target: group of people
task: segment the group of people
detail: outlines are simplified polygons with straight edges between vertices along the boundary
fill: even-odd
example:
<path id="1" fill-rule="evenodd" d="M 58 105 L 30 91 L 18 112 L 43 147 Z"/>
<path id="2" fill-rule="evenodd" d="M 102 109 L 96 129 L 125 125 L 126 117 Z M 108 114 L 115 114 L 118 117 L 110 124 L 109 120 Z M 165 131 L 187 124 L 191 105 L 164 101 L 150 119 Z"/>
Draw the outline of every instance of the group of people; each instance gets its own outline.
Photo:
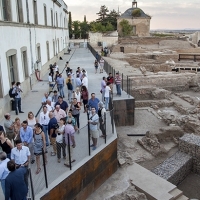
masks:
<path id="1" fill-rule="evenodd" d="M 70 164 L 69 153 L 68 149 L 70 149 L 71 162 L 75 162 L 73 150 L 76 146 L 75 139 L 75 132 L 80 130 L 80 118 L 81 106 L 83 106 L 83 113 L 88 113 L 88 121 L 90 133 L 92 141 L 91 147 L 94 151 L 97 147 L 97 141 L 99 137 L 99 128 L 102 134 L 100 137 L 106 138 L 105 119 L 106 110 L 109 110 L 109 102 L 110 94 L 112 91 L 114 82 L 116 85 L 117 91 L 117 95 L 121 95 L 121 78 L 117 72 L 115 77 L 113 77 L 111 72 L 107 78 L 103 77 L 101 83 L 102 101 L 95 97 L 95 93 L 91 93 L 91 98 L 89 98 L 88 83 L 88 78 L 87 71 L 78 67 L 75 74 L 69 66 L 68 61 L 66 64 L 66 72 L 67 76 L 66 81 L 59 72 L 59 66 L 55 63 L 50 67 L 49 82 L 53 83 L 54 80 L 57 86 L 57 90 L 54 90 L 52 97 L 47 92 L 42 99 L 42 111 L 39 115 L 38 119 L 34 116 L 33 112 L 29 112 L 26 120 L 21 122 L 19 118 L 17 118 L 13 121 L 9 112 L 4 115 L 5 119 L 4 128 L 0 125 L 0 145 L 3 151 L 0 154 L 0 178 L 3 191 L 7 200 L 13 195 L 17 196 L 17 199 L 22 199 L 26 197 L 28 188 L 28 169 L 29 163 L 34 164 L 36 159 L 37 168 L 35 173 L 39 174 L 41 170 L 40 158 L 42 154 L 45 156 L 45 163 L 47 164 L 47 151 L 51 143 L 52 147 L 51 156 L 57 156 L 57 162 L 61 163 L 61 156 L 65 160 L 64 165 L 69 168 Z M 21 99 L 20 94 L 22 91 L 20 88 L 20 83 L 13 83 L 13 90 L 12 88 L 13 99 L 16 95 L 16 114 L 24 112 L 21 109 Z M 18 189 L 19 185 L 17 181 L 10 181 L 16 176 L 24 177 L 22 185 L 22 192 L 17 191 L 13 194 L 10 188 L 16 187 Z M 68 90 L 68 102 L 64 100 L 65 96 L 63 88 L 65 83 L 66 83 Z M 103 69 L 104 62 L 102 61 L 102 68 Z M 60 94 L 58 96 L 58 90 Z M 11 185 L 16 184 L 16 186 Z"/>

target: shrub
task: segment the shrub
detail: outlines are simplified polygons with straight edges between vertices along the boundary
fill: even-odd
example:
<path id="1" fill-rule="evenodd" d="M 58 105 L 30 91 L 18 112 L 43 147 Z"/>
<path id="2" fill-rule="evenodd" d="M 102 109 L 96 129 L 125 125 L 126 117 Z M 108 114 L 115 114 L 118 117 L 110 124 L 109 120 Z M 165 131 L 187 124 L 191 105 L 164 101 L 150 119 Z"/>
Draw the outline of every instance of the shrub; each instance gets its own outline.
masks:
<path id="1" fill-rule="evenodd" d="M 141 10 L 137 8 L 132 11 L 132 16 L 135 17 L 140 17 L 141 15 Z"/>

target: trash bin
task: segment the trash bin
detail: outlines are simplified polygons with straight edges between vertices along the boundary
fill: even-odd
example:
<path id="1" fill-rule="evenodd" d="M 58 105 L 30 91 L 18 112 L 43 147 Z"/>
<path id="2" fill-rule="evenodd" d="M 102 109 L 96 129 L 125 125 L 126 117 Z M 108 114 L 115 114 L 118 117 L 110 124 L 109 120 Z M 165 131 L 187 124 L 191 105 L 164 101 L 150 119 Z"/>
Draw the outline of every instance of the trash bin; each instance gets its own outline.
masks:
<path id="1" fill-rule="evenodd" d="M 11 101 L 11 110 L 14 111 L 15 109 L 15 100 L 13 98 Z"/>
<path id="2" fill-rule="evenodd" d="M 120 52 L 123 52 L 124 54 L 124 47 L 120 47 Z"/>

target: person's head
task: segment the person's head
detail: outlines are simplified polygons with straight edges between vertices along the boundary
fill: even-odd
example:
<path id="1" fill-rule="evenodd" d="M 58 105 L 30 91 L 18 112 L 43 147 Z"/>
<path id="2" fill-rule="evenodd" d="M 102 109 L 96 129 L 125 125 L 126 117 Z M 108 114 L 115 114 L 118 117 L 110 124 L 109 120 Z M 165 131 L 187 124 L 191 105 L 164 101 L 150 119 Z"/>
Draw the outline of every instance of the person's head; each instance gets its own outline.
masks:
<path id="1" fill-rule="evenodd" d="M 43 112 L 46 113 L 47 111 L 47 106 L 45 104 L 43 107 Z"/>
<path id="2" fill-rule="evenodd" d="M 13 82 L 11 82 L 12 87 L 15 86 L 15 85 L 16 84 L 14 80 Z"/>
<path id="3" fill-rule="evenodd" d="M 76 75 L 77 79 L 78 78 L 80 77 L 78 72 Z"/>
<path id="4" fill-rule="evenodd" d="M 44 95 L 47 99 L 48 97 L 48 93 L 44 93 Z"/>
<path id="5" fill-rule="evenodd" d="M 15 162 L 12 160 L 11 160 L 7 163 L 7 167 L 10 172 L 11 172 L 15 171 L 16 167 Z"/>
<path id="6" fill-rule="evenodd" d="M 72 117 L 72 112 L 71 108 L 68 112 L 68 116 L 71 117 Z"/>
<path id="7" fill-rule="evenodd" d="M 119 73 L 117 71 L 116 76 L 119 76 Z"/>
<path id="8" fill-rule="evenodd" d="M 68 62 L 67 60 L 66 64 L 70 63 Z"/>
<path id="9" fill-rule="evenodd" d="M 0 152 L 0 160 L 2 161 L 6 159 L 7 158 L 7 154 L 4 152 Z"/>
<path id="10" fill-rule="evenodd" d="M 95 114 L 96 110 L 94 107 L 91 107 L 91 110 L 92 114 Z"/>
<path id="11" fill-rule="evenodd" d="M 54 65 L 58 64 L 56 63 L 55 61 Z"/>
<path id="12" fill-rule="evenodd" d="M 104 80 L 106 80 L 106 77 L 101 78 Z"/>
<path id="13" fill-rule="evenodd" d="M 63 97 L 61 96 L 60 97 L 59 95 L 58 100 L 60 103 L 63 101 Z"/>
<path id="14" fill-rule="evenodd" d="M 51 106 L 51 102 L 48 98 L 46 101 L 47 104 Z"/>
<path id="15" fill-rule="evenodd" d="M 22 83 L 18 82 L 17 81 L 16 86 L 20 86 L 20 84 Z"/>
<path id="16" fill-rule="evenodd" d="M 29 111 L 31 112 L 28 112 L 28 119 L 33 119 L 34 117 L 34 116 L 33 112 Z"/>
<path id="17" fill-rule="evenodd" d="M 80 91 L 79 87 L 76 87 L 76 91 L 77 93 L 80 92 Z"/>
<path id="18" fill-rule="evenodd" d="M 95 93 L 92 93 L 91 96 L 92 99 L 95 99 Z"/>
<path id="19" fill-rule="evenodd" d="M 42 125 L 40 123 L 36 123 L 34 126 L 36 131 L 38 130 L 39 132 L 42 128 Z"/>
<path id="20" fill-rule="evenodd" d="M 59 75 L 59 71 L 56 71 L 56 75 Z"/>
<path id="21" fill-rule="evenodd" d="M 73 98 L 73 104 L 76 104 L 77 102 L 77 98 Z"/>
<path id="22" fill-rule="evenodd" d="M 87 76 L 86 75 L 84 72 L 82 75 L 83 78 Z"/>
<path id="23" fill-rule="evenodd" d="M 110 82 L 107 82 L 106 85 L 109 86 L 110 84 Z"/>
<path id="24" fill-rule="evenodd" d="M 50 119 L 54 117 L 54 114 L 51 110 L 49 113 L 49 117 Z"/>
<path id="25" fill-rule="evenodd" d="M 5 132 L 1 131 L 0 132 L 0 139 L 4 139 L 6 136 Z"/>
<path id="26" fill-rule="evenodd" d="M 56 105 L 55 110 L 58 111 L 60 110 L 60 105 Z"/>
<path id="27" fill-rule="evenodd" d="M 57 90 L 53 90 L 55 91 L 53 92 L 56 97 L 57 94 Z"/>
<path id="28" fill-rule="evenodd" d="M 103 108 L 104 106 L 103 102 L 100 101 L 98 104 L 99 108 Z"/>
<path id="29" fill-rule="evenodd" d="M 66 119 L 65 118 L 61 118 L 59 123 L 61 126 L 65 124 L 66 124 Z"/>
<path id="30" fill-rule="evenodd" d="M 10 114 L 8 113 L 7 112 L 4 116 L 6 120 L 10 120 Z"/>
<path id="31" fill-rule="evenodd" d="M 62 77 L 62 74 L 60 72 L 59 77 Z"/>
<path id="32" fill-rule="evenodd" d="M 52 73 L 49 73 L 49 76 L 52 76 Z"/>
<path id="33" fill-rule="evenodd" d="M 87 90 L 86 86 L 82 86 L 81 90 L 83 91 L 87 91 Z"/>
<path id="34" fill-rule="evenodd" d="M 24 129 L 26 129 L 28 125 L 27 119 L 26 121 L 25 119 L 22 123 L 23 130 Z"/>
<path id="35" fill-rule="evenodd" d="M 17 118 L 19 117 L 15 118 L 15 123 L 18 125 L 22 124 L 21 123 L 19 118 Z"/>
<path id="36" fill-rule="evenodd" d="M 109 77 L 112 77 L 112 73 L 109 73 Z"/>
<path id="37" fill-rule="evenodd" d="M 68 78 L 71 78 L 71 73 L 68 73 Z"/>
<path id="38" fill-rule="evenodd" d="M 17 139 L 19 140 L 15 140 L 15 143 L 18 150 L 22 149 L 22 143 L 21 139 Z"/>

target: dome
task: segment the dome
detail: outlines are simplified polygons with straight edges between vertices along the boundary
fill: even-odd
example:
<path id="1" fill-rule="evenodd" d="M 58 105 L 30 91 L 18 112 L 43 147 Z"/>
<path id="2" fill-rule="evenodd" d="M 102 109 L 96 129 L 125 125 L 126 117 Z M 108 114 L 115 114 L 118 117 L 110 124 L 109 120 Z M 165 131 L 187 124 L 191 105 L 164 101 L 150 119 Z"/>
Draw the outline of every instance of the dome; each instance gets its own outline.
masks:
<path id="1" fill-rule="evenodd" d="M 130 8 L 125 11 L 120 17 L 121 18 L 141 18 L 139 17 L 146 18 L 152 18 L 150 16 L 144 13 L 144 11 L 139 8 L 133 7 L 135 8 Z M 136 17 L 132 16 L 132 12 L 135 10 L 138 9 L 140 10 L 140 14 L 142 14 L 138 17 Z"/>

